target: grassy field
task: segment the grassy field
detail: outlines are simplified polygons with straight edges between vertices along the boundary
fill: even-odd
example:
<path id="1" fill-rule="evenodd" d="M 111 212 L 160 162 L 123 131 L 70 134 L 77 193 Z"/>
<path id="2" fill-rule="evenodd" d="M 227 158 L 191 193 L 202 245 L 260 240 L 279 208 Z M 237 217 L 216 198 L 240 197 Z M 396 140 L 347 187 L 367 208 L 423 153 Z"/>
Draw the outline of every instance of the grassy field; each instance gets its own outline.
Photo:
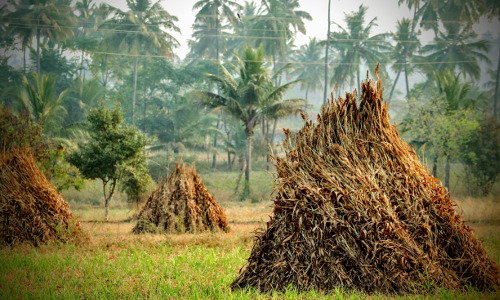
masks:
<path id="1" fill-rule="evenodd" d="M 80 298 L 103 299 L 129 299 L 146 298 L 169 299 L 359 299 L 387 299 L 385 295 L 368 295 L 358 292 L 349 292 L 337 289 L 333 294 L 326 295 L 313 291 L 299 293 L 291 287 L 285 293 L 263 294 L 253 290 L 231 291 L 229 287 L 248 257 L 252 246 L 255 229 L 264 225 L 272 212 L 272 201 L 261 199 L 243 202 L 235 201 L 228 191 L 233 187 L 237 175 L 213 173 L 206 177 L 206 184 L 222 199 L 221 204 L 225 209 L 232 229 L 229 233 L 177 234 L 167 235 L 135 235 L 130 232 L 135 223 L 132 218 L 137 212 L 132 206 L 116 203 L 110 213 L 110 222 L 102 222 L 103 208 L 73 205 L 73 213 L 80 219 L 82 227 L 90 236 L 89 243 L 82 245 L 62 244 L 54 243 L 36 248 L 29 245 L 0 249 L 0 299 L 37 298 L 49 299 L 53 298 L 64 299 Z M 492 200 L 460 199 L 459 203 L 461 212 L 471 223 L 479 238 L 483 239 L 487 251 L 496 262 L 500 264 L 500 204 Z M 500 291 L 484 293 L 472 290 L 466 291 L 451 291 L 439 289 L 433 294 L 394 297 L 404 299 L 500 299 Z M 255 176 L 255 180 L 265 186 L 266 192 L 270 192 L 270 174 L 264 172 Z"/>

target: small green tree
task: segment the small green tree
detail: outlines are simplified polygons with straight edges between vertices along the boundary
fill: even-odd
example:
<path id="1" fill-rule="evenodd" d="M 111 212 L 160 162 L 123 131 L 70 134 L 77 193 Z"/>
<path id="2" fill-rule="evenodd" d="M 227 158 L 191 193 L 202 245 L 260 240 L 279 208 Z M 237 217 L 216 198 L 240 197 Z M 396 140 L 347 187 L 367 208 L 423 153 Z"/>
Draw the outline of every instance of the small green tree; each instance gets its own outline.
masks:
<path id="1" fill-rule="evenodd" d="M 103 184 L 103 191 L 105 202 L 105 220 L 108 220 L 109 203 L 113 196 L 118 181 L 121 181 L 126 186 L 129 182 L 139 189 L 146 186 L 135 181 L 147 180 L 149 176 L 145 173 L 146 167 L 146 159 L 144 152 L 146 141 L 144 136 L 133 126 L 123 126 L 123 117 L 120 107 L 110 111 L 102 105 L 100 107 L 91 111 L 88 116 L 90 140 L 79 146 L 80 149 L 72 153 L 69 158 L 69 162 L 78 167 L 82 175 L 88 179 L 100 179 Z M 135 188 L 131 187 L 124 190 L 128 193 L 130 191 L 137 194 L 138 192 Z M 134 177 L 134 181 L 129 179 Z"/>

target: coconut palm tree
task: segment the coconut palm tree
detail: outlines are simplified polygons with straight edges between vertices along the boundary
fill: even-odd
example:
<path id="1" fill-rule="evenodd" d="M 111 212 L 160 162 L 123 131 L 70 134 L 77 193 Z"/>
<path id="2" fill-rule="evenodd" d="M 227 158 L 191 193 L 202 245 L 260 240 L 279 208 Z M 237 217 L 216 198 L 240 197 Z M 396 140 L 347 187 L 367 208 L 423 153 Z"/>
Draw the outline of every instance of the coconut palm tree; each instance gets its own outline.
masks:
<path id="1" fill-rule="evenodd" d="M 391 34 L 392 38 L 396 41 L 396 45 L 389 54 L 393 62 L 392 68 L 396 73 L 396 77 L 390 91 L 388 104 L 391 102 L 392 96 L 401 73 L 405 72 L 406 93 L 406 97 L 409 98 L 409 93 L 408 74 L 412 72 L 412 67 L 407 64 L 411 61 L 413 54 L 417 52 L 420 46 L 420 43 L 418 38 L 419 32 L 414 33 L 414 28 L 412 28 L 412 20 L 404 18 L 398 21 L 397 29 L 396 32 Z"/>
<path id="2" fill-rule="evenodd" d="M 475 80 L 479 79 L 481 72 L 479 65 L 479 61 L 490 63 L 492 62 L 487 55 L 490 46 L 487 40 L 472 41 L 476 39 L 477 35 L 468 25 L 462 26 L 456 23 L 444 25 L 444 31 L 440 30 L 434 39 L 434 43 L 423 46 L 421 52 L 427 55 L 424 60 L 432 64 L 423 64 L 424 71 L 429 74 L 433 71 L 442 72 L 446 70 L 455 71 L 457 68 L 464 76 L 467 75 Z"/>
<path id="3" fill-rule="evenodd" d="M 45 74 L 40 76 L 36 73 L 32 73 L 33 83 L 29 81 L 25 75 L 23 78 L 23 88 L 17 96 L 16 98 L 21 107 L 27 111 L 32 120 L 42 128 L 46 134 L 50 135 L 59 129 L 60 125 L 64 118 L 66 111 L 62 103 L 68 92 L 66 90 L 57 95 L 56 92 L 56 84 L 57 76 L 52 74 Z"/>
<path id="4" fill-rule="evenodd" d="M 278 87 L 274 86 L 271 79 L 268 75 L 268 71 L 264 66 L 264 56 L 262 47 L 255 51 L 248 46 L 244 51 L 241 60 L 237 55 L 238 66 L 234 68 L 238 70 L 238 76 L 233 76 L 222 64 L 220 67 L 222 76 L 218 76 L 213 74 L 207 74 L 208 78 L 218 84 L 223 94 L 219 95 L 210 91 L 197 91 L 193 92 L 201 99 L 202 104 L 214 108 L 221 108 L 225 112 L 240 121 L 244 128 L 247 143 L 245 157 L 246 164 L 245 173 L 245 186 L 244 195 L 248 195 L 250 191 L 250 183 L 252 140 L 255 129 L 264 115 L 272 111 L 279 111 L 287 105 L 285 100 L 281 100 L 285 92 L 293 86 L 297 81 L 291 82 Z"/>
<path id="5" fill-rule="evenodd" d="M 323 72 L 322 68 L 323 66 L 318 63 L 322 58 L 322 52 L 323 50 L 316 38 L 314 38 L 309 40 L 309 43 L 300 47 L 295 56 L 295 60 L 298 62 L 294 73 L 298 77 L 296 78 L 302 79 L 301 86 L 301 90 L 305 91 L 305 99 L 308 99 L 308 95 L 310 90 L 316 90 L 322 87 L 322 78 Z"/>
<path id="6" fill-rule="evenodd" d="M 195 41 L 190 42 L 193 53 L 202 56 L 206 54 L 217 62 L 217 65 L 220 61 L 221 35 L 222 31 L 228 29 L 227 22 L 235 27 L 238 21 L 237 13 L 233 12 L 243 9 L 241 5 L 234 1 L 228 0 L 198 0 L 193 6 L 193 10 L 198 10 L 195 19 L 195 24 L 193 25 Z M 214 150 L 212 162 L 212 169 L 216 167 L 217 154 Z M 215 150 L 217 146 L 217 136 L 214 136 L 213 146 Z M 218 129 L 220 125 L 220 115 L 216 125 Z M 227 41 L 224 37 L 223 41 Z"/>
<path id="7" fill-rule="evenodd" d="M 160 1 L 153 3 L 148 0 L 127 0 L 128 11 L 123 11 L 114 7 L 114 17 L 101 25 L 102 29 L 106 30 L 110 33 L 105 39 L 104 43 L 111 47 L 116 51 L 122 51 L 127 53 L 134 58 L 133 67 L 132 117 L 132 122 L 135 123 L 135 107 L 137 87 L 137 70 L 139 57 L 142 55 L 159 54 L 167 58 L 173 58 L 173 48 L 180 43 L 168 32 L 171 31 L 180 32 L 180 30 L 175 24 L 177 17 L 171 15 L 160 6 Z"/>
<path id="8" fill-rule="evenodd" d="M 343 84 L 348 81 L 352 85 L 355 79 L 358 90 L 360 92 L 360 72 L 361 64 L 365 63 L 374 75 L 377 63 L 381 63 L 380 72 L 383 78 L 388 76 L 383 63 L 390 61 L 385 53 L 391 49 L 390 44 L 385 40 L 388 34 L 383 33 L 370 36 L 373 27 L 377 25 L 376 22 L 377 18 L 373 18 L 365 27 L 365 18 L 367 10 L 366 6 L 360 5 L 358 10 L 346 15 L 345 20 L 347 24 L 347 29 L 337 24 L 341 31 L 333 33 L 333 45 L 340 53 L 341 59 L 334 71 L 332 82 Z"/>
<path id="9" fill-rule="evenodd" d="M 57 42 L 62 42 L 73 35 L 73 29 L 76 24 L 76 19 L 74 15 L 73 10 L 70 6 L 70 0 L 20 0 L 12 13 L 7 16 L 9 20 L 9 31 L 15 34 L 21 39 L 23 48 L 29 45 L 33 38 L 36 38 L 36 52 L 37 72 L 40 76 L 40 48 L 42 41 L 41 39 L 45 37 Z"/>
<path id="10" fill-rule="evenodd" d="M 298 31 L 305 34 L 306 32 L 304 20 L 312 20 L 310 14 L 304 11 L 298 10 L 299 6 L 298 0 L 262 0 L 262 5 L 255 20 L 255 25 L 253 32 L 256 37 L 256 46 L 262 45 L 264 52 L 272 57 L 273 67 L 273 72 L 275 75 L 278 71 L 277 62 L 280 56 L 289 51 L 288 43 L 293 39 L 295 32 Z M 278 85 L 278 77 L 276 83 Z"/>
<path id="11" fill-rule="evenodd" d="M 223 30 L 228 28 L 226 23 L 236 26 L 238 22 L 237 11 L 241 10 L 243 7 L 235 1 L 227 0 L 198 0 L 193 6 L 193 10 L 198 10 L 193 27 L 194 31 L 193 35 L 196 40 L 191 42 L 192 50 L 196 55 L 203 56 L 206 54 L 219 62 L 220 54 L 221 39 L 220 35 Z"/>
<path id="12" fill-rule="evenodd" d="M 323 105 L 326 105 L 327 101 L 328 71 L 328 58 L 330 43 L 329 44 L 330 34 L 330 29 L 331 23 L 330 19 L 331 15 L 331 0 L 329 0 L 328 3 L 328 18 L 327 35 L 325 43 L 325 47 L 324 74 L 324 88 L 323 101 Z"/>

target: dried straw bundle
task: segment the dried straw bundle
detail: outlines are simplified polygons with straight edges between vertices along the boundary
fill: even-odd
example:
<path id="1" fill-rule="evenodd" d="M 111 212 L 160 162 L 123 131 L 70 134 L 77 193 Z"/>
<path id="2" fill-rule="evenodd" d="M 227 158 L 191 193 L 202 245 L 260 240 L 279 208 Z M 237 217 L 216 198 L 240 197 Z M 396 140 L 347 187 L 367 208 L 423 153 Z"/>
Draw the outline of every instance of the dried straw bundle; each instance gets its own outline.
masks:
<path id="1" fill-rule="evenodd" d="M 212 195 L 208 192 L 193 166 L 187 166 L 180 160 L 177 164 L 175 169 L 153 192 L 148 199 L 145 205 L 139 214 L 137 224 L 133 229 L 133 233 L 180 232 L 199 232 L 209 230 L 216 230 L 221 229 L 225 231 L 229 230 L 227 218 L 223 210 L 217 203 Z"/>
<path id="2" fill-rule="evenodd" d="M 409 145 L 401 140 L 396 127 L 390 125 L 387 104 L 383 101 L 380 81 L 375 84 L 368 80 L 362 84 L 361 100 L 358 107 L 356 93 L 346 95 L 345 99 L 333 100 L 323 107 L 316 124 L 309 122 L 294 136 L 287 130 L 284 145 L 285 157 L 276 159 L 277 177 L 275 184 L 278 194 L 274 203 L 274 214 L 266 227 L 258 232 L 250 257 L 231 287 L 236 288 L 254 287 L 262 291 L 282 290 L 292 283 L 298 290 L 315 289 L 326 291 L 339 287 L 351 290 L 392 294 L 425 292 L 430 286 L 454 289 L 471 286 L 484 290 L 492 289 L 499 284 L 498 268 L 487 255 L 481 243 L 453 208 L 455 204 L 437 179 L 431 176 Z"/>
<path id="3" fill-rule="evenodd" d="M 38 168 L 31 154 L 29 149 L 14 149 L 0 153 L 0 244 L 7 245 L 14 245 L 25 242 L 31 243 L 36 246 L 51 240 L 70 241 L 81 241 L 87 238 L 81 229 L 78 220 L 72 216 L 68 205 L 50 182 Z"/>

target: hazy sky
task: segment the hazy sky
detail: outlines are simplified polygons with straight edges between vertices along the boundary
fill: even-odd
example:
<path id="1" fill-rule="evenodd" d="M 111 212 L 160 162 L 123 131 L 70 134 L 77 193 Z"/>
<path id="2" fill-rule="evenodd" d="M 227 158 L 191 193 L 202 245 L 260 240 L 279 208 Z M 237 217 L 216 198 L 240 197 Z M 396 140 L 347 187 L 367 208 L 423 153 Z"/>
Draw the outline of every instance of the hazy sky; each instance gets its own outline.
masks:
<path id="1" fill-rule="evenodd" d="M 331 5 L 331 20 L 345 27 L 344 19 L 345 14 L 357 10 L 362 3 L 368 7 L 366 22 L 376 17 L 378 26 L 374 28 L 374 33 L 388 32 L 395 31 L 397 22 L 404 17 L 412 18 L 412 14 L 405 5 L 398 7 L 397 0 L 332 0 Z M 174 51 L 181 59 L 189 52 L 187 41 L 191 38 L 192 30 L 192 26 L 196 12 L 192 12 L 192 7 L 197 0 L 163 0 L 161 2 L 164 8 L 171 14 L 179 18 L 177 25 L 181 30 L 182 35 L 175 35 L 181 46 Z M 316 37 L 320 39 L 325 39 L 327 31 L 327 20 L 328 0 L 299 0 L 300 5 L 300 9 L 306 11 L 312 16 L 313 20 L 305 22 L 307 31 L 306 35 L 298 33 L 296 40 L 296 45 L 304 44 L 308 42 L 309 38 Z M 481 33 L 485 32 L 489 30 L 496 36 L 498 36 L 500 25 L 498 21 L 491 23 L 485 21 L 475 26 L 476 32 Z M 126 2 L 122 0 L 106 0 L 102 1 L 125 10 L 126 10 Z M 427 32 L 421 37 L 424 43 L 433 39 L 433 32 Z M 330 30 L 334 31 L 338 29 L 337 25 L 332 25 Z M 239 3 L 244 3 L 244 1 L 239 1 Z"/>

